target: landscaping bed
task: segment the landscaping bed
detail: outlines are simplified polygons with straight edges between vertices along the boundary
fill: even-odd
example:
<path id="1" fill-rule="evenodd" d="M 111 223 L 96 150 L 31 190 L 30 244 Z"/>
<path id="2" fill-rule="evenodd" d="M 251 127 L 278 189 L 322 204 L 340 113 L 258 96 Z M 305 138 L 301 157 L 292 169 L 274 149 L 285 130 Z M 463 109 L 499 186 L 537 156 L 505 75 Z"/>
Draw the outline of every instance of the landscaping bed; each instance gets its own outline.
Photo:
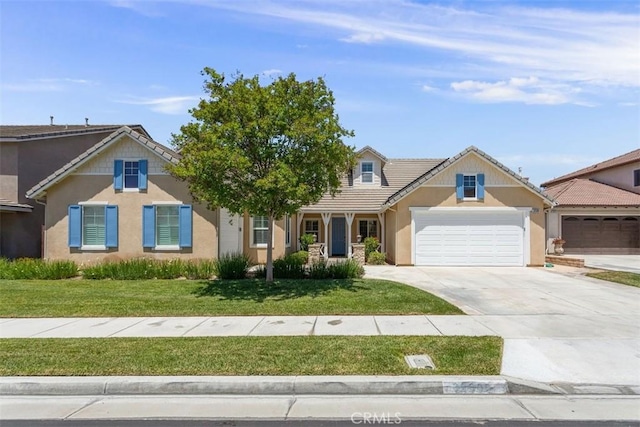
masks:
<path id="1" fill-rule="evenodd" d="M 502 339 L 498 337 L 420 337 L 377 336 L 364 337 L 299 336 L 295 337 L 216 337 L 72 339 L 0 339 L 0 376 L 97 376 L 128 375 L 429 375 L 498 375 L 500 371 L 502 347 Z M 435 370 L 409 368 L 403 359 L 406 354 L 430 354 L 436 366 Z"/>
<path id="2" fill-rule="evenodd" d="M 640 274 L 633 273 L 629 272 L 613 271 L 601 271 L 603 272 L 589 273 L 586 275 L 590 277 L 622 284 L 636 287 L 640 287 Z"/>
<path id="3" fill-rule="evenodd" d="M 401 283 L 382 280 L 366 279 L 294 280 L 276 280 L 271 284 L 259 279 L 222 280 L 86 280 L 70 279 L 66 280 L 0 280 L 0 317 L 114 317 L 137 316 L 214 316 L 237 315 L 297 315 L 402 314 L 464 314 L 460 309 L 433 295 Z"/>

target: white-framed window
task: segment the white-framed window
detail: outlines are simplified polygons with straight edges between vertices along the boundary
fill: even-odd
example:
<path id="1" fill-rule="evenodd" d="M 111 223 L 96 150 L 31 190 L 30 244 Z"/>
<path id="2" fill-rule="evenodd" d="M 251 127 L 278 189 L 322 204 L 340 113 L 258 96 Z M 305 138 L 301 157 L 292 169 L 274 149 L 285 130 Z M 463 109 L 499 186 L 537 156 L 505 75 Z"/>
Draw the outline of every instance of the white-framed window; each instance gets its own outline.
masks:
<path id="1" fill-rule="evenodd" d="M 640 186 L 640 169 L 636 169 L 633 173 L 634 173 L 634 187 L 636 187 Z"/>
<path id="2" fill-rule="evenodd" d="M 377 220 L 364 219 L 359 221 L 359 225 L 358 229 L 359 233 L 363 240 L 368 237 L 377 237 Z"/>
<path id="3" fill-rule="evenodd" d="M 118 247 L 118 205 L 110 205 L 106 202 L 81 202 L 76 205 L 69 205 L 68 210 L 68 246 L 82 250 L 104 250 Z"/>
<path id="4" fill-rule="evenodd" d="M 135 189 L 139 189 L 139 161 L 132 161 L 124 160 L 124 190 L 128 189 L 130 190 Z"/>
<path id="5" fill-rule="evenodd" d="M 466 199 L 477 199 L 477 182 L 476 175 L 463 175 L 463 197 Z"/>
<path id="6" fill-rule="evenodd" d="M 266 247 L 268 240 L 268 221 L 269 221 L 267 216 L 252 216 L 251 219 L 251 245 L 255 247 Z"/>
<path id="7" fill-rule="evenodd" d="M 373 183 L 373 169 L 374 169 L 372 161 L 365 161 L 361 162 L 361 182 L 364 183 Z"/>
<path id="8" fill-rule="evenodd" d="M 290 247 L 291 245 L 291 216 L 287 214 L 284 218 L 284 222 L 285 240 L 285 247 Z"/>
<path id="9" fill-rule="evenodd" d="M 106 226 L 105 215 L 105 205 L 82 205 L 82 248 L 95 247 L 105 247 Z"/>
<path id="10" fill-rule="evenodd" d="M 179 205 L 156 205 L 156 247 L 161 248 L 167 247 L 178 248 L 179 246 L 179 232 L 180 228 L 179 219 Z"/>
<path id="11" fill-rule="evenodd" d="M 319 242 L 319 221 L 317 220 L 305 220 L 305 228 L 304 230 L 305 234 L 311 234 L 315 235 L 316 239 L 316 242 Z"/>

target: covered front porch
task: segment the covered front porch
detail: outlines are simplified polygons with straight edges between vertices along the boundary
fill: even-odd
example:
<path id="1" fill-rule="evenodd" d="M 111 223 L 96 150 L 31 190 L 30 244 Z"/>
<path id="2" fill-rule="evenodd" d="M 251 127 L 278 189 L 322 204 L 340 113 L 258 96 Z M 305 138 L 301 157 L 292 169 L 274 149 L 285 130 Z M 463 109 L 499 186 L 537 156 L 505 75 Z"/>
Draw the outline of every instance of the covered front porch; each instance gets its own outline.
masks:
<path id="1" fill-rule="evenodd" d="M 362 242 L 368 237 L 374 237 L 378 239 L 380 252 L 385 252 L 385 212 L 367 211 L 301 211 L 297 216 L 299 235 L 308 234 L 314 235 L 318 244 L 320 244 L 320 256 L 326 260 L 333 258 L 352 258 L 354 253 L 353 245 Z M 298 241 L 298 249 L 300 249 L 300 242 Z"/>

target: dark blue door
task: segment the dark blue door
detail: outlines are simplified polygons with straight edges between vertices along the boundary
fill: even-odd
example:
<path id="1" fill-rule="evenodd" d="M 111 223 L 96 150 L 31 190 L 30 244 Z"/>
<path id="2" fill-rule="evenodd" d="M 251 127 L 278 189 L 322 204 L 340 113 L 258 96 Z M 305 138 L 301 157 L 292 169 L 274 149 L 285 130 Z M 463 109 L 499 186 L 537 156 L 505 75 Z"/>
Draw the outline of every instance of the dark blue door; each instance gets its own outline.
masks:
<path id="1" fill-rule="evenodd" d="M 332 231 L 331 235 L 332 251 L 331 256 L 344 256 L 346 253 L 346 232 L 345 228 L 346 222 L 345 218 L 341 217 L 336 217 L 332 219 Z"/>

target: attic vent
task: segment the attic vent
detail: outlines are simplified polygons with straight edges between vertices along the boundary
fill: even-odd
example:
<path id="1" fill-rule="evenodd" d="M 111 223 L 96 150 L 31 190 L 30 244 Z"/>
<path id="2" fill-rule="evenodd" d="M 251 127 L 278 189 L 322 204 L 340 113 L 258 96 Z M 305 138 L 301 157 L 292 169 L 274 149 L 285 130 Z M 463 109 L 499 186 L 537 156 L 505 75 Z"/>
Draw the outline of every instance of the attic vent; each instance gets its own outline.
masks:
<path id="1" fill-rule="evenodd" d="M 408 355 L 404 357 L 406 362 L 411 368 L 420 369 L 428 369 L 432 370 L 435 369 L 435 365 L 430 356 L 426 355 Z"/>

